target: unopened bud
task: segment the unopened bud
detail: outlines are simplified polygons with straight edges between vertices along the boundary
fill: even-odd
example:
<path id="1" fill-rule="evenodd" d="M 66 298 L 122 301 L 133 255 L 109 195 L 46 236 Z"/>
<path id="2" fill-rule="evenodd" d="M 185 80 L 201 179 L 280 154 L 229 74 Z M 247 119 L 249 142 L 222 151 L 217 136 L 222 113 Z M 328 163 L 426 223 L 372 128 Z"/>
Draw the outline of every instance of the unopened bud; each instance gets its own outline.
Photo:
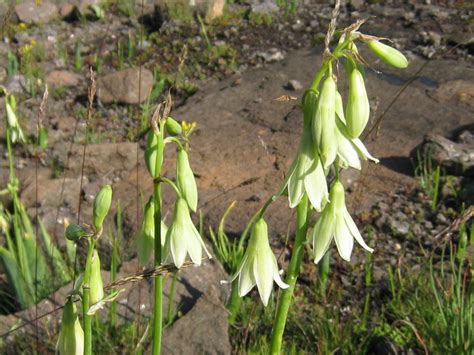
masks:
<path id="1" fill-rule="evenodd" d="M 68 299 L 63 309 L 60 333 L 56 347 L 56 350 L 59 355 L 82 355 L 84 352 L 84 334 L 77 313 L 76 307 L 72 300 Z"/>
<path id="2" fill-rule="evenodd" d="M 182 133 L 182 127 L 180 123 L 179 123 L 174 119 L 170 117 L 169 116 L 166 120 L 165 126 L 166 130 L 170 135 L 174 136 L 178 135 Z"/>
<path id="3" fill-rule="evenodd" d="M 349 78 L 349 91 L 345 117 L 346 119 L 348 132 L 351 138 L 358 138 L 365 128 L 369 119 L 370 113 L 370 106 L 365 87 L 364 78 L 361 72 L 354 66 L 348 74 Z"/>
<path id="4" fill-rule="evenodd" d="M 394 48 L 376 40 L 369 40 L 367 43 L 370 49 L 383 61 L 388 64 L 401 69 L 408 67 L 408 60 L 401 52 Z"/>
<path id="5" fill-rule="evenodd" d="M 111 206 L 112 198 L 112 188 L 110 185 L 106 185 L 101 188 L 94 201 L 93 210 L 93 224 L 96 230 L 100 230 L 107 215 Z"/>
<path id="6" fill-rule="evenodd" d="M 89 287 L 90 287 L 90 301 L 91 305 L 92 305 L 100 301 L 104 296 L 103 283 L 101 273 L 101 266 L 99 256 L 97 250 L 94 250 L 91 263 L 91 271 Z"/>
<path id="7" fill-rule="evenodd" d="M 177 179 L 177 185 L 183 197 L 186 201 L 190 209 L 195 212 L 197 209 L 198 199 L 198 195 L 197 188 L 193 172 L 190 166 L 187 152 L 183 149 L 179 149 L 177 157 L 177 163 L 176 165 L 177 169 L 176 173 Z"/>
<path id="8" fill-rule="evenodd" d="M 69 224 L 66 229 L 65 232 L 66 239 L 76 242 L 81 238 L 90 236 L 90 232 L 89 234 L 84 228 L 79 225 L 75 224 Z"/>
<path id="9" fill-rule="evenodd" d="M 158 177 L 159 173 L 161 170 L 161 166 L 163 162 L 163 153 L 164 144 L 162 139 L 151 129 L 147 137 L 147 142 L 145 150 L 145 162 L 150 175 L 154 178 Z M 159 159 L 157 162 L 157 158 Z"/>

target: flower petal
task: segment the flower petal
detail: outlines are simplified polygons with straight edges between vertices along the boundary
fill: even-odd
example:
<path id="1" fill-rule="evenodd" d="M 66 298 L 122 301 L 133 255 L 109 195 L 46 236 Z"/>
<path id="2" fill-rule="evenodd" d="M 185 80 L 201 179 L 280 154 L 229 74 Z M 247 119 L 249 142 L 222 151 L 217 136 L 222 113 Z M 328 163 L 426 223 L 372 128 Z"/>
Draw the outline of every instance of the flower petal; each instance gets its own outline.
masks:
<path id="1" fill-rule="evenodd" d="M 363 239 L 355 223 L 348 212 L 346 210 L 344 213 L 344 221 L 347 226 L 349 229 L 351 234 L 362 247 L 368 251 L 372 253 L 374 249 L 368 246 Z"/>
<path id="2" fill-rule="evenodd" d="M 342 258 L 347 261 L 350 261 L 350 259 L 354 243 L 353 238 L 348 227 L 347 226 L 342 215 L 338 215 L 336 218 L 335 229 L 335 240 L 337 247 L 339 253 Z"/>
<path id="3" fill-rule="evenodd" d="M 317 264 L 322 258 L 327 251 L 330 245 L 334 232 L 334 225 L 333 221 L 330 221 L 329 214 L 323 211 L 323 213 L 318 221 L 315 226 L 313 232 L 313 244 L 314 262 Z M 325 207 L 329 208 L 330 206 Z"/>
<path id="4" fill-rule="evenodd" d="M 338 142 L 338 155 L 340 158 L 346 165 L 359 170 L 361 169 L 361 166 L 357 150 L 353 146 L 350 140 L 345 137 L 339 130 L 338 128 L 335 129 Z"/>
<path id="5" fill-rule="evenodd" d="M 267 306 L 273 287 L 273 267 L 271 257 L 273 253 L 270 248 L 269 250 L 259 250 L 256 255 L 253 265 L 253 272 L 256 282 L 259 293 L 264 306 Z"/>
<path id="6" fill-rule="evenodd" d="M 320 212 L 323 206 L 328 200 L 328 191 L 326 179 L 320 160 L 316 158 L 308 169 L 308 172 L 304 179 L 304 183 L 307 194 L 312 206 L 314 207 L 316 211 Z"/>
<path id="7" fill-rule="evenodd" d="M 275 255 L 273 255 L 273 278 L 274 280 L 280 288 L 285 289 L 289 287 L 289 285 L 284 282 L 281 278 L 277 262 Z"/>
<path id="8" fill-rule="evenodd" d="M 369 159 L 376 163 L 379 163 L 379 160 L 371 155 L 368 151 L 363 143 L 360 139 L 356 138 L 357 139 L 352 139 L 352 142 L 353 144 L 356 148 L 360 157 L 365 160 Z"/>
<path id="9" fill-rule="evenodd" d="M 256 283 L 255 279 L 253 275 L 253 259 L 246 259 L 242 265 L 242 268 L 239 277 L 239 296 L 242 297 L 246 295 L 255 285 Z"/>

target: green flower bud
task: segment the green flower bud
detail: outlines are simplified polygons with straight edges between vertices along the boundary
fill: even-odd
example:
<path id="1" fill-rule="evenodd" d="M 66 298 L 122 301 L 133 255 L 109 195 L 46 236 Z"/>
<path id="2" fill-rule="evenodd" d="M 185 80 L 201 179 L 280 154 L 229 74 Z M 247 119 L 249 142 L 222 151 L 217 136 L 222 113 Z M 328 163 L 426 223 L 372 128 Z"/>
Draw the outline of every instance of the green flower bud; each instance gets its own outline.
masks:
<path id="1" fill-rule="evenodd" d="M 10 130 L 11 136 L 11 142 L 14 143 L 18 142 L 23 144 L 26 140 L 23 131 L 20 126 L 15 112 L 16 110 L 16 98 L 12 95 L 6 95 L 5 102 L 8 126 Z"/>
<path id="2" fill-rule="evenodd" d="M 307 90 L 303 98 L 303 103 L 304 119 L 305 125 L 306 125 L 310 126 L 314 120 L 316 116 L 317 108 L 318 96 L 316 92 L 312 90 Z"/>
<path id="3" fill-rule="evenodd" d="M 84 228 L 79 225 L 75 224 L 71 224 L 69 225 L 68 225 L 65 231 L 65 235 L 67 239 L 76 242 L 80 239 L 84 237 L 88 237 L 91 235 Z"/>
<path id="4" fill-rule="evenodd" d="M 349 78 L 349 88 L 348 99 L 346 108 L 345 117 L 347 124 L 347 129 L 351 138 L 358 138 L 365 128 L 369 119 L 370 113 L 370 106 L 365 87 L 364 78 L 361 72 L 355 67 L 353 67 L 348 74 Z"/>
<path id="5" fill-rule="evenodd" d="M 390 65 L 394 67 L 402 69 L 408 67 L 408 61 L 406 57 L 399 51 L 392 47 L 380 42 L 376 40 L 371 40 L 367 42 L 369 47 L 381 60 Z"/>
<path id="6" fill-rule="evenodd" d="M 136 242 L 137 252 L 138 258 L 140 265 L 146 265 L 149 260 L 151 255 L 154 248 L 155 229 L 154 224 L 154 202 L 152 197 L 145 206 L 144 215 L 141 228 L 137 236 Z M 163 248 L 165 243 L 166 238 L 166 234 L 168 229 L 165 223 L 161 220 L 161 244 Z"/>
<path id="7" fill-rule="evenodd" d="M 91 268 L 90 285 L 89 283 L 90 291 L 90 301 L 91 305 L 92 305 L 100 301 L 104 296 L 103 283 L 101 273 L 101 266 L 99 256 L 97 250 L 94 250 L 91 263 Z"/>
<path id="8" fill-rule="evenodd" d="M 182 132 L 182 128 L 181 124 L 174 119 L 170 117 L 168 117 L 165 124 L 166 131 L 171 135 L 173 136 L 180 135 Z"/>
<path id="9" fill-rule="evenodd" d="M 94 201 L 93 208 L 93 224 L 96 230 L 100 230 L 107 215 L 111 206 L 112 198 L 112 188 L 110 185 L 106 185 L 101 188 Z"/>
<path id="10" fill-rule="evenodd" d="M 177 185 L 183 197 L 187 202 L 189 207 L 192 211 L 196 212 L 197 208 L 198 200 L 198 193 L 196 184 L 193 172 L 190 166 L 187 152 L 183 149 L 179 149 L 177 157 L 176 169 L 176 173 Z"/>
<path id="11" fill-rule="evenodd" d="M 313 139 L 316 146 L 325 169 L 329 167 L 335 160 L 337 152 L 337 142 L 334 134 L 336 113 L 335 111 L 336 95 L 336 84 L 332 76 L 328 76 L 328 78 L 324 81 L 319 98 L 316 115 L 312 123 L 312 127 Z"/>
<path id="12" fill-rule="evenodd" d="M 42 126 L 43 127 L 40 127 L 38 134 L 38 146 L 43 150 L 47 148 L 48 142 L 48 132 L 47 128 Z"/>
<path id="13" fill-rule="evenodd" d="M 69 298 L 63 309 L 60 333 L 56 347 L 56 352 L 60 355 L 82 355 L 84 351 L 84 334 L 77 313 L 76 306 Z"/>
<path id="14" fill-rule="evenodd" d="M 152 130 L 150 130 L 147 137 L 147 142 L 145 152 L 145 162 L 150 175 L 154 178 L 158 177 L 161 171 L 161 167 L 163 162 L 163 154 L 164 144 L 162 139 Z M 158 157 L 159 161 L 156 161 Z"/>

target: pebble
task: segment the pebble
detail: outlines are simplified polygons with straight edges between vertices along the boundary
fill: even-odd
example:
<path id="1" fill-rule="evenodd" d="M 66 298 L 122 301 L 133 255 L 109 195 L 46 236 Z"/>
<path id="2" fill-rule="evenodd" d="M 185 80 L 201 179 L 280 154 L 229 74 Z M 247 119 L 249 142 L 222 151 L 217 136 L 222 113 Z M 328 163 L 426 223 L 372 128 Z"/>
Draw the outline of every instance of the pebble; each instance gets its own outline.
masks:
<path id="1" fill-rule="evenodd" d="M 285 89 L 292 91 L 298 91 L 303 89 L 303 85 L 297 80 L 293 79 L 294 80 L 289 80 L 287 84 L 285 85 Z"/>

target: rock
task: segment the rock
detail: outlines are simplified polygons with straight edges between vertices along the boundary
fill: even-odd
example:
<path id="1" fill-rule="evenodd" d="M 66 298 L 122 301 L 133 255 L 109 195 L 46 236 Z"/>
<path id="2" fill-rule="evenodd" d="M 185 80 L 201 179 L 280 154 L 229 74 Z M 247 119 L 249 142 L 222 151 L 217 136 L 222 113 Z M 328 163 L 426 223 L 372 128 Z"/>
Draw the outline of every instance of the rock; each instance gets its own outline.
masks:
<path id="1" fill-rule="evenodd" d="M 462 46 L 460 47 L 465 48 L 470 52 L 468 53 L 474 54 L 474 34 L 471 32 L 455 32 L 451 34 L 450 34 L 447 39 L 448 44 Z"/>
<path id="2" fill-rule="evenodd" d="M 364 0 L 350 0 L 350 4 L 352 8 L 358 10 L 364 7 L 366 1 Z"/>
<path id="3" fill-rule="evenodd" d="M 404 221 L 400 221 L 390 217 L 388 220 L 389 227 L 395 232 L 399 235 L 404 236 L 408 234 L 410 228 L 410 224 L 408 222 Z"/>
<path id="4" fill-rule="evenodd" d="M 79 75 L 69 71 L 63 70 L 54 70 L 46 75 L 45 82 L 52 87 L 56 87 L 65 86 L 65 87 L 78 85 L 81 79 Z"/>
<path id="5" fill-rule="evenodd" d="M 224 11 L 225 4 L 225 0 L 208 0 L 207 3 L 205 17 L 206 22 L 210 22 L 217 18 L 221 17 L 223 15 Z"/>
<path id="6" fill-rule="evenodd" d="M 141 69 L 141 81 L 139 86 L 139 68 L 132 68 L 110 74 L 107 75 L 98 79 L 97 94 L 100 101 L 105 104 L 116 102 L 128 104 L 137 104 L 145 102 L 153 86 L 153 76 L 152 72 L 146 69 Z"/>
<path id="7" fill-rule="evenodd" d="M 23 91 L 26 84 L 26 80 L 24 76 L 19 74 L 17 74 L 9 77 L 5 84 L 5 88 L 10 92 L 16 94 L 21 94 Z"/>
<path id="8" fill-rule="evenodd" d="M 99 0 L 81 0 L 77 8 L 78 8 L 79 12 L 82 16 L 90 15 L 91 14 L 91 10 L 90 7 L 93 6 L 101 6 L 101 1 Z"/>
<path id="9" fill-rule="evenodd" d="M 38 24 L 46 23 L 55 18 L 58 14 L 58 10 L 56 5 L 44 0 L 40 2 L 32 1 L 27 1 L 23 3 L 19 4 L 15 6 L 15 11 L 20 21 L 24 22 L 24 23 L 37 25 Z"/>
<path id="10" fill-rule="evenodd" d="M 65 20 L 69 20 L 70 18 L 74 17 L 75 9 L 76 11 L 76 6 L 70 3 L 66 3 L 62 5 L 61 6 L 59 12 L 61 19 Z"/>
<path id="11" fill-rule="evenodd" d="M 371 339 L 368 349 L 367 354 L 374 355 L 397 355 L 398 351 L 396 346 L 390 338 L 386 336 L 376 336 Z"/>
<path id="12" fill-rule="evenodd" d="M 441 83 L 434 93 L 434 97 L 438 100 L 442 102 L 452 102 L 456 104 L 462 104 L 474 109 L 474 82 L 467 80 L 454 80 Z"/>
<path id="13" fill-rule="evenodd" d="M 8 75 L 7 70 L 5 68 L 1 67 L 0 68 L 0 83 L 2 83 L 7 79 Z"/>
<path id="14" fill-rule="evenodd" d="M 424 156 L 429 156 L 435 164 L 440 165 L 447 173 L 460 176 L 474 176 L 474 144 L 470 144 L 456 143 L 442 136 L 433 134 L 429 134 L 424 137 L 424 140 L 419 149 L 423 157 Z M 412 157 L 416 156 L 418 150 L 416 148 L 412 153 Z"/>
<path id="15" fill-rule="evenodd" d="M 285 85 L 285 89 L 292 91 L 298 91 L 303 89 L 303 85 L 297 80 L 292 79 L 294 80 L 289 80 L 287 84 Z"/>
<path id="16" fill-rule="evenodd" d="M 205 294 L 198 299 L 194 307 L 185 316 L 174 323 L 171 327 L 166 329 L 163 338 L 163 354 L 231 354 L 231 347 L 228 332 L 228 321 L 227 323 L 228 312 L 218 295 L 217 286 L 213 284 Z"/>
<path id="17" fill-rule="evenodd" d="M 255 13 L 264 14 L 268 14 L 275 13 L 279 11 L 279 8 L 275 1 L 271 0 L 262 0 L 264 1 L 257 0 L 253 0 L 252 4 L 251 5 L 251 11 Z"/>
<path id="18" fill-rule="evenodd" d="M 260 51 L 256 53 L 256 57 L 258 57 L 262 59 L 267 63 L 276 62 L 283 60 L 285 57 L 284 53 L 280 50 L 276 48 L 272 48 L 265 52 L 261 51 Z"/>

